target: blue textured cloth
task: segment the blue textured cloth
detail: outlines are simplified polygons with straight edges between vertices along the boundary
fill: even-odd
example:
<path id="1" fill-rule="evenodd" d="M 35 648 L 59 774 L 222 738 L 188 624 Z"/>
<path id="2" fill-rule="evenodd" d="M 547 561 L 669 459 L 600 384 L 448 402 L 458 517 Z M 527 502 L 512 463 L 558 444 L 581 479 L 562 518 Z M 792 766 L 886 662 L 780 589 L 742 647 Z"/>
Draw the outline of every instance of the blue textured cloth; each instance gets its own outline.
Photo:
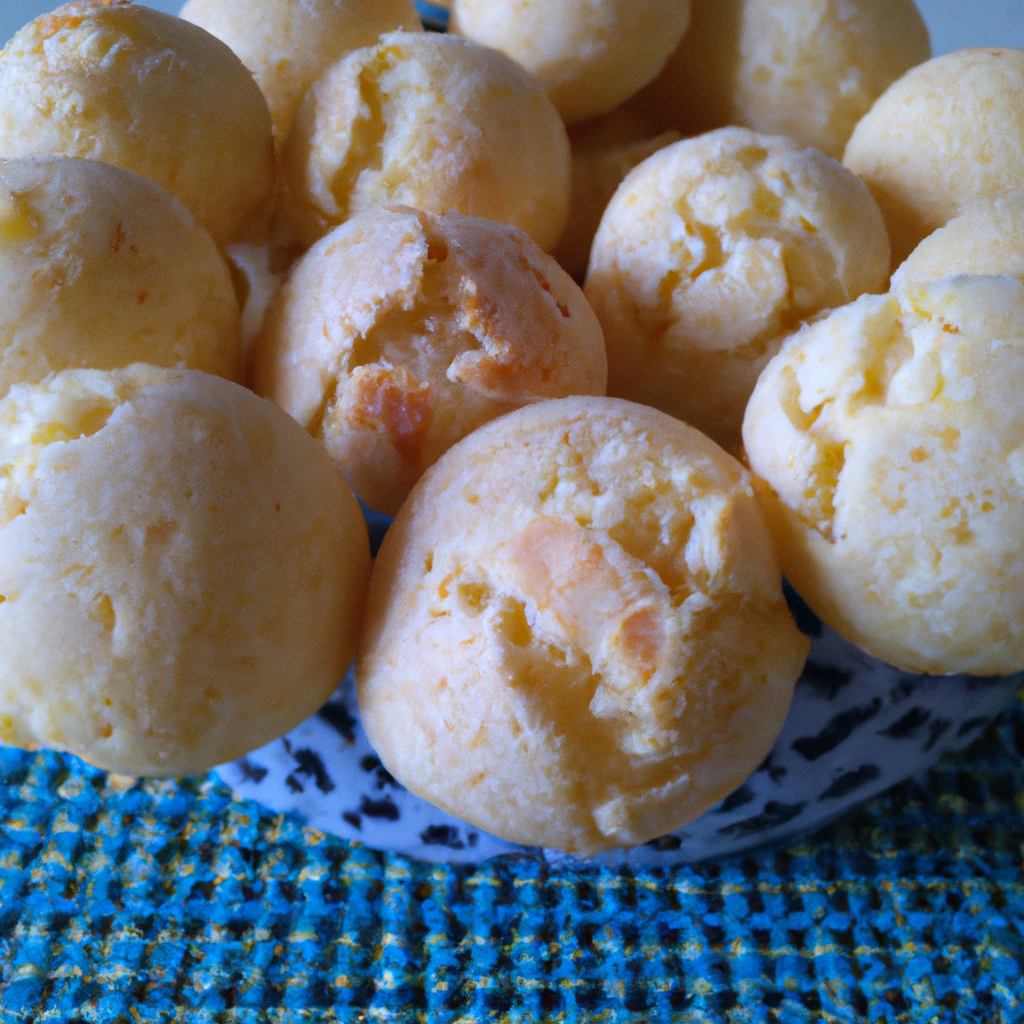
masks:
<path id="1" fill-rule="evenodd" d="M 474 867 L 441 867 L 372 851 L 304 828 L 300 821 L 238 801 L 215 778 L 143 782 L 119 794 L 104 774 L 70 757 L 0 750 L 0 1021 L 404 1021 L 741 1022 L 1014 1022 L 1024 1020 L 1024 878 L 1021 861 L 1024 838 L 1024 713 L 1016 707 L 965 754 L 945 760 L 922 780 L 905 783 L 818 834 L 788 848 L 720 863 L 641 872 L 556 869 L 532 859 L 500 859 Z"/>

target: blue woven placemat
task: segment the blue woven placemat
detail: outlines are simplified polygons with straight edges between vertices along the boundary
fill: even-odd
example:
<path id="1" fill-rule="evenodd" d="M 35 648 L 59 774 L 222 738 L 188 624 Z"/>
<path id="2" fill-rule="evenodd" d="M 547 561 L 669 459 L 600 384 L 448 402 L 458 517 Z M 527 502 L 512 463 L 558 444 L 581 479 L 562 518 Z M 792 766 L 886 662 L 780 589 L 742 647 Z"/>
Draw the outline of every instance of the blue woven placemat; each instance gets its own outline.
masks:
<path id="1" fill-rule="evenodd" d="M 555 869 L 531 859 L 490 861 L 473 868 L 430 865 L 330 838 L 251 803 L 239 802 L 214 778 L 144 782 L 118 794 L 104 774 L 62 755 L 0 750 L 0 1021 L 386 1021 L 759 1022 L 763 1021 L 1012 1022 L 1024 1020 L 1024 875 L 1021 862 L 1024 839 L 1024 712 L 1015 707 L 968 751 L 794 846 L 721 863 L 640 872 Z"/>

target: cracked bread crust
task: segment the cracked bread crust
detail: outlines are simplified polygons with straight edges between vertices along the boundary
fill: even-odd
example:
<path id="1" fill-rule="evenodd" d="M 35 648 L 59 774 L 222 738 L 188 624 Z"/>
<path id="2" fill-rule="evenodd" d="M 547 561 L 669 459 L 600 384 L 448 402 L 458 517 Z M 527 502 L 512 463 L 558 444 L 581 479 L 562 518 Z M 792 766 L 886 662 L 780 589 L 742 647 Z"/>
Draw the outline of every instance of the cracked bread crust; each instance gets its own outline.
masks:
<path id="1" fill-rule="evenodd" d="M 865 185 L 836 161 L 782 137 L 764 136 L 742 128 L 727 128 L 662 148 L 629 173 L 606 209 L 592 247 L 585 291 L 604 329 L 609 361 L 609 393 L 656 407 L 697 427 L 730 451 L 739 448 L 743 410 L 759 374 L 787 335 L 822 310 L 844 304 L 864 292 L 884 290 L 889 268 L 888 244 L 881 215 Z"/>
<path id="2" fill-rule="evenodd" d="M 484 829 L 514 841 L 583 852 L 640 843 L 679 828 L 729 792 L 764 758 L 782 724 L 809 645 L 789 616 L 771 543 L 746 471 L 704 436 L 658 411 L 619 400 L 581 397 L 538 403 L 488 424 L 458 444 L 424 476 L 390 529 L 377 560 L 356 671 L 361 711 L 368 735 L 388 769 L 415 793 Z"/>
<path id="3" fill-rule="evenodd" d="M 353 489 L 372 508 L 394 515 L 421 473 L 455 442 L 487 421 L 530 402 L 576 394 L 604 394 L 607 360 L 600 326 L 578 286 L 523 232 L 502 224 L 452 213 L 442 216 L 404 207 L 372 209 L 350 220 L 317 243 L 294 268 L 276 297 L 254 349 L 254 389 L 278 403 L 325 445 Z"/>
<path id="4" fill-rule="evenodd" d="M 150 178 L 181 201 L 221 247 L 231 242 L 256 240 L 265 229 L 274 190 L 275 160 L 271 120 L 266 102 L 248 70 L 226 45 L 196 25 L 127 0 L 78 0 L 30 22 L 0 51 L 0 153 L 8 157 L 62 155 L 111 163 Z"/>
<path id="5" fill-rule="evenodd" d="M 910 282 L 886 296 L 866 296 L 796 334 L 763 372 L 746 412 L 744 441 L 788 579 L 817 613 L 846 638 L 889 663 L 917 672 L 1004 675 L 1024 669 L 1024 294 L 1022 282 L 1008 276 L 960 276 L 933 281 Z"/>
<path id="6" fill-rule="evenodd" d="M 296 111 L 309 87 L 334 63 L 350 51 L 375 43 L 381 33 L 399 30 L 415 32 L 422 30 L 414 0 L 259 0 L 187 0 L 179 16 L 203 28 L 230 46 L 252 73 L 266 99 L 272 116 L 279 147 L 287 138 Z"/>
<path id="7" fill-rule="evenodd" d="M 569 213 L 570 157 L 567 133 L 553 105 L 526 71 L 502 54 L 451 35 L 399 32 L 383 35 L 376 46 L 356 50 L 331 68 L 310 90 L 297 113 L 283 158 L 287 190 L 280 213 L 279 233 L 307 246 L 345 220 L 368 207 L 398 203 L 442 214 L 451 209 L 520 227 L 548 252 L 557 242 Z"/>

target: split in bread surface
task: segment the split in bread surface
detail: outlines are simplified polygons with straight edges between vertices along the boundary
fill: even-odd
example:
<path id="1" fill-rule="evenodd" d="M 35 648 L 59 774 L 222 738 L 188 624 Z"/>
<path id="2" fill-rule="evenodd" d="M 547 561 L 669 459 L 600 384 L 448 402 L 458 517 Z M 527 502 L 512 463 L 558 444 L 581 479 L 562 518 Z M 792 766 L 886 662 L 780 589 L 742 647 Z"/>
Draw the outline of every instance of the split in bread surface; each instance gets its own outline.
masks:
<path id="1" fill-rule="evenodd" d="M 743 432 L 746 454 L 760 489 L 786 576 L 809 605 L 837 632 L 882 660 L 913 672 L 1005 675 L 1024 670 L 1024 283 L 1011 276 L 963 275 L 905 285 L 884 296 L 866 296 L 810 325 L 791 338 L 763 372 L 746 411 Z"/>
<path id="2" fill-rule="evenodd" d="M 456 211 L 518 226 L 548 252 L 557 242 L 567 217 L 570 182 L 570 152 L 565 128 L 553 105 L 526 70 L 501 53 L 451 35 L 398 32 L 383 35 L 376 45 L 354 51 L 327 71 L 308 92 L 297 113 L 282 160 L 287 190 L 279 208 L 277 238 L 307 246 L 346 219 L 374 205 L 401 204 L 438 213 Z"/>
<path id="3" fill-rule="evenodd" d="M 423 471 L 458 440 L 485 422 L 530 402 L 576 394 L 604 394 L 607 358 L 600 326 L 577 284 L 523 232 L 507 225 L 450 212 L 444 216 L 404 207 L 383 207 L 355 216 L 316 244 L 294 267 L 273 302 L 253 354 L 255 391 L 275 401 L 323 443 L 356 493 L 373 509 L 394 515 Z"/>
<path id="4" fill-rule="evenodd" d="M 884 290 L 888 274 L 888 244 L 882 217 L 866 186 L 837 161 L 788 139 L 731 127 L 681 141 L 659 150 L 629 173 L 608 204 L 593 244 L 584 290 L 604 330 L 609 355 L 609 394 L 652 405 L 701 429 L 728 450 L 738 450 L 744 407 L 760 372 L 786 336 L 819 311 L 844 304 L 864 292 Z"/>

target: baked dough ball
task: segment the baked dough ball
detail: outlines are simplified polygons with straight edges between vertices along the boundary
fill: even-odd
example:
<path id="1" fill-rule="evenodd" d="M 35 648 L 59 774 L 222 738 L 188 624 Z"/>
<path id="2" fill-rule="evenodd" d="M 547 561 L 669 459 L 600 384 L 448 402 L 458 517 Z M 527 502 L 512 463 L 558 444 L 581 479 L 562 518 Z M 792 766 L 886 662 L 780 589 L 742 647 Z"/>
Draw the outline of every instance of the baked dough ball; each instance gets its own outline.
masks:
<path id="1" fill-rule="evenodd" d="M 706 437 L 654 409 L 614 399 L 576 397 L 528 406 L 487 425 L 457 444 L 424 476 L 393 523 L 378 556 L 355 673 L 366 732 L 390 772 L 410 789 L 453 814 L 508 840 L 585 853 L 643 842 L 679 828 L 735 788 L 763 760 L 781 727 L 808 650 L 783 601 L 779 568 L 747 472 Z"/>
<path id="2" fill-rule="evenodd" d="M 639 106 L 661 109 L 665 127 L 675 127 L 690 135 L 734 123 L 772 134 L 783 134 L 838 158 L 858 121 L 891 83 L 931 55 L 927 27 L 912 0 L 721 0 L 692 0 L 691 27 L 657 79 L 636 99 Z"/>
<path id="3" fill-rule="evenodd" d="M 764 501 L 786 574 L 801 595 L 830 626 L 869 652 L 901 668 L 930 673 L 1010 674 L 1024 667 L 1024 284 L 1008 276 L 957 276 L 883 296 L 867 296 L 808 327 L 790 341 L 764 371 L 748 407 L 743 434 L 751 469 L 763 482 Z"/>
<path id="4" fill-rule="evenodd" d="M 689 21 L 690 0 L 457 0 L 451 5 L 450 30 L 510 56 L 535 76 L 568 125 L 613 109 L 653 79 L 680 42 Z"/>
<path id="5" fill-rule="evenodd" d="M 606 210 L 593 244 L 585 291 L 602 325 L 608 350 L 610 394 L 651 405 L 691 423 L 730 450 L 738 447 L 744 406 L 760 372 L 790 331 L 821 310 L 841 305 L 865 291 L 884 290 L 888 272 L 888 246 L 882 219 L 865 185 L 834 160 L 785 138 L 760 135 L 743 128 L 729 128 L 673 144 L 650 157 L 627 176 Z"/>
<path id="6" fill-rule="evenodd" d="M 397 206 L 367 210 L 319 241 L 294 268 L 275 300 L 255 349 L 254 387 L 278 403 L 324 444 L 357 494 L 372 508 L 394 515 L 423 471 L 455 442 L 487 421 L 532 401 L 576 394 L 604 394 L 607 363 L 600 326 L 578 286 L 524 233 L 506 225 L 452 213 L 442 216 Z"/>
<path id="7" fill-rule="evenodd" d="M 890 235 L 894 264 L 902 261 L 922 239 L 978 201 L 995 198 L 1021 189 L 1024 178 L 1024 51 L 971 49 L 940 56 L 910 71 L 885 92 L 858 125 L 847 146 L 843 161 L 866 182 L 882 209 Z"/>
<path id="8" fill-rule="evenodd" d="M 132 170 L 156 182 L 181 201 L 221 245 L 256 232 L 267 215 L 275 178 L 272 127 L 267 105 L 251 75 L 229 48 L 205 31 L 178 18 L 123 0 L 82 0 L 35 19 L 16 34 L 0 54 L 0 157 L 62 155 L 96 160 Z"/>
<path id="9" fill-rule="evenodd" d="M 377 46 L 357 50 L 334 66 L 310 89 L 296 117 L 283 160 L 290 199 L 283 214 L 284 228 L 307 245 L 355 214 L 371 206 L 399 203 L 439 213 L 451 210 L 515 225 L 528 233 L 546 251 L 555 245 L 567 218 L 570 177 L 569 145 L 564 127 L 554 107 L 526 71 L 502 54 L 459 38 L 435 33 L 394 33 L 383 36 Z"/>
<path id="10" fill-rule="evenodd" d="M 892 276 L 892 288 L 898 289 L 961 274 L 978 275 L 1008 275 L 1024 281 L 1024 191 L 995 200 L 980 201 L 923 240 Z"/>
<path id="11" fill-rule="evenodd" d="M 382 33 L 396 30 L 421 31 L 420 19 L 412 0 L 307 0 L 301 3 L 285 0 L 187 0 L 179 16 L 203 28 L 227 44 L 253 74 L 268 103 L 279 145 L 286 140 L 295 112 L 307 90 L 335 61 L 354 49 L 374 44 Z"/>
<path id="12" fill-rule="evenodd" d="M 38 385 L 17 385 L 0 404 L 0 740 L 23 747 L 67 750 L 119 774 L 172 775 L 198 773 L 264 744 L 316 711 L 340 680 L 354 651 L 370 568 L 368 542 L 359 507 L 321 448 L 277 408 L 236 384 L 199 372 L 136 366 L 116 371 L 67 370 Z"/>
<path id="13" fill-rule="evenodd" d="M 0 159 L 0 328 L 0 398 L 16 382 L 37 382 L 53 371 L 74 367 L 111 369 L 139 362 L 171 367 L 182 365 L 237 379 L 241 372 L 241 334 L 240 313 L 228 269 L 207 231 L 197 225 L 184 206 L 152 182 L 128 171 L 98 162 L 60 158 Z"/>

